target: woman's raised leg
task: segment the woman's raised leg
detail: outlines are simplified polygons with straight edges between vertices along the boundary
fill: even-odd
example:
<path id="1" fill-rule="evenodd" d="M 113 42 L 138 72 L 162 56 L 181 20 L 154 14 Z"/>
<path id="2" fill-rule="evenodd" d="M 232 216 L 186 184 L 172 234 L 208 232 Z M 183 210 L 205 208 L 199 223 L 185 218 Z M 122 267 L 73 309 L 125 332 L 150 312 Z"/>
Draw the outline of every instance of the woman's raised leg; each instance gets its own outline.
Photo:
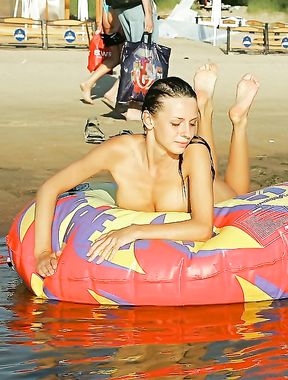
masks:
<path id="1" fill-rule="evenodd" d="M 236 99 L 234 104 L 229 111 L 229 116 L 233 127 L 232 132 L 229 156 L 225 177 L 225 183 L 234 190 L 237 195 L 244 194 L 250 190 L 250 173 L 248 149 L 247 128 L 247 123 L 248 115 L 251 105 L 259 87 L 259 83 L 252 74 L 245 74 L 238 84 L 236 92 Z"/>
<path id="2" fill-rule="evenodd" d="M 210 146 L 216 173 L 214 184 L 214 194 L 215 202 L 219 202 L 234 197 L 232 196 L 243 194 L 249 191 L 250 185 L 250 175 L 248 151 L 247 126 L 248 115 L 251 105 L 259 87 L 258 81 L 250 74 L 245 74 L 238 84 L 236 92 L 236 98 L 235 102 L 229 111 L 229 116 L 233 126 L 228 162 L 224 180 L 218 176 L 217 157 L 215 146 L 212 126 L 213 108 L 213 96 L 217 75 L 217 67 L 213 64 L 207 64 L 200 67 L 196 73 L 194 79 L 194 87 L 196 92 L 200 118 L 198 134 L 206 140 Z"/>
<path id="3" fill-rule="evenodd" d="M 194 77 L 194 89 L 197 95 L 197 100 L 200 118 L 198 128 L 197 134 L 205 139 L 211 148 L 211 152 L 215 170 L 217 176 L 217 158 L 213 134 L 212 124 L 213 110 L 213 96 L 216 82 L 217 78 L 217 68 L 215 64 L 205 64 L 198 69 Z"/>

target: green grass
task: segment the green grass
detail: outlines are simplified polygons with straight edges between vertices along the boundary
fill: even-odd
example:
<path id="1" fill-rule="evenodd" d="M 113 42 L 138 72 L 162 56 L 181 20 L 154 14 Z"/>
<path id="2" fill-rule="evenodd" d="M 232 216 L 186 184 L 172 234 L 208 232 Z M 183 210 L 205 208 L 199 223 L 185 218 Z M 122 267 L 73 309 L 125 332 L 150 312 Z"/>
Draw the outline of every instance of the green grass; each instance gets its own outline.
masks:
<path id="1" fill-rule="evenodd" d="M 175 5 L 180 2 L 177 0 L 156 0 L 157 8 L 158 8 L 158 12 L 163 14 L 164 13 L 169 13 L 175 6 Z"/>
<path id="2" fill-rule="evenodd" d="M 264 12 L 288 12 L 288 1 L 286 0 L 249 0 L 248 3 L 248 12 L 252 12 L 254 13 L 266 11 Z"/>
<path id="3" fill-rule="evenodd" d="M 70 18 L 77 18 L 78 10 L 78 0 L 70 0 Z M 88 10 L 89 18 L 95 20 L 95 0 L 89 0 L 88 3 Z"/>

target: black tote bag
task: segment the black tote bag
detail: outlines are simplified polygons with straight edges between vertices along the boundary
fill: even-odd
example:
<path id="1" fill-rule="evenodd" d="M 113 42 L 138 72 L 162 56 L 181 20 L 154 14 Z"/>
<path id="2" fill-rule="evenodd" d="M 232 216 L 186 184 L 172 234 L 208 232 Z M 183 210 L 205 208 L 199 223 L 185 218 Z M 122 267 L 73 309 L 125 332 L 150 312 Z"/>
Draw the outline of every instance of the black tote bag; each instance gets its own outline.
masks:
<path id="1" fill-rule="evenodd" d="M 134 101 L 142 103 L 149 88 L 155 80 L 167 77 L 168 72 L 171 49 L 168 47 L 151 42 L 151 34 L 144 33 L 140 42 L 125 42 L 122 50 L 120 62 L 121 66 L 120 75 L 120 80 L 117 98 L 117 103 L 127 103 L 131 101 Z M 145 36 L 148 36 L 148 42 L 145 41 Z"/>

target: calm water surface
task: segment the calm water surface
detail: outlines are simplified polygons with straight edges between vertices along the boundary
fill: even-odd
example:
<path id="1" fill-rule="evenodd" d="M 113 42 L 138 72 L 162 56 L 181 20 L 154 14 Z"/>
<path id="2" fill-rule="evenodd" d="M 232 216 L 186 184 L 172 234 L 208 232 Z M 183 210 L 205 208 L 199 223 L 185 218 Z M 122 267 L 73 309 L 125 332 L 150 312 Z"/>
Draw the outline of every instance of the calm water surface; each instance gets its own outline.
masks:
<path id="1" fill-rule="evenodd" d="M 288 301 L 215 306 L 157 308 L 153 307 L 124 308 L 95 306 L 69 303 L 46 302 L 31 295 L 13 270 L 2 264 L 0 270 L 0 379 L 161 379 L 288 379 Z M 0 250 L 2 255 L 6 256 L 5 240 L 0 238 Z"/>

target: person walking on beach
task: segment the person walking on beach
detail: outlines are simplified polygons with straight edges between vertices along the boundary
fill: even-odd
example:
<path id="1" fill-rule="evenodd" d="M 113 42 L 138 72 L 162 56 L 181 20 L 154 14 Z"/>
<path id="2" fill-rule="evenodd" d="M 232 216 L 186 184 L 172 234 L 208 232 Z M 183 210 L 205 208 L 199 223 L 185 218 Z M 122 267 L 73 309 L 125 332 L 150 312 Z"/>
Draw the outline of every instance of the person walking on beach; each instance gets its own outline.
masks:
<path id="1" fill-rule="evenodd" d="M 117 136 L 92 149 L 90 153 L 61 171 L 46 181 L 37 192 L 35 222 L 35 245 L 34 250 L 37 272 L 43 277 L 53 275 L 57 268 L 57 258 L 61 253 L 51 252 L 51 228 L 57 199 L 59 195 L 101 171 L 105 170 L 111 173 L 117 185 L 116 203 L 120 208 L 142 211 L 167 211 L 190 212 L 191 218 L 186 221 L 163 224 L 133 225 L 104 234 L 92 244 L 87 255 L 88 261 L 98 263 L 110 258 L 122 246 L 138 239 L 159 239 L 197 241 L 207 241 L 212 235 L 214 202 L 218 202 L 249 192 L 250 178 L 248 156 L 247 127 L 248 112 L 259 87 L 258 81 L 250 74 L 244 75 L 237 86 L 236 99 L 229 111 L 232 128 L 231 144 L 227 167 L 224 179 L 219 176 L 212 129 L 213 95 L 217 76 L 216 65 L 208 64 L 201 67 L 196 73 L 194 79 L 195 92 L 189 84 L 177 77 L 170 77 L 155 81 L 146 94 L 142 108 L 142 117 L 145 134 Z"/>
<path id="2" fill-rule="evenodd" d="M 96 13 L 97 17 L 96 21 L 97 27 L 96 33 L 101 33 L 103 37 L 105 45 L 110 48 L 111 56 L 107 57 L 103 62 L 92 74 L 89 79 L 81 83 L 80 86 L 84 102 L 88 104 L 93 104 L 93 101 L 91 97 L 91 90 L 99 79 L 113 70 L 119 63 L 122 46 L 125 39 L 122 28 L 115 10 L 108 6 L 105 0 L 96 0 Z M 104 96 L 109 102 L 115 102 L 118 88 L 118 81 L 116 81 L 110 90 L 105 93 Z"/>
<path id="3" fill-rule="evenodd" d="M 152 42 L 157 42 L 159 37 L 158 22 L 157 10 L 155 2 L 152 0 L 139 0 L 135 6 L 135 1 L 127 2 L 119 0 L 107 0 L 110 5 L 116 11 L 127 41 L 134 42 L 140 42 L 144 32 L 151 33 Z M 141 105 L 136 102 L 129 102 L 128 109 L 126 115 L 125 114 L 127 120 L 140 120 L 141 114 Z"/>

